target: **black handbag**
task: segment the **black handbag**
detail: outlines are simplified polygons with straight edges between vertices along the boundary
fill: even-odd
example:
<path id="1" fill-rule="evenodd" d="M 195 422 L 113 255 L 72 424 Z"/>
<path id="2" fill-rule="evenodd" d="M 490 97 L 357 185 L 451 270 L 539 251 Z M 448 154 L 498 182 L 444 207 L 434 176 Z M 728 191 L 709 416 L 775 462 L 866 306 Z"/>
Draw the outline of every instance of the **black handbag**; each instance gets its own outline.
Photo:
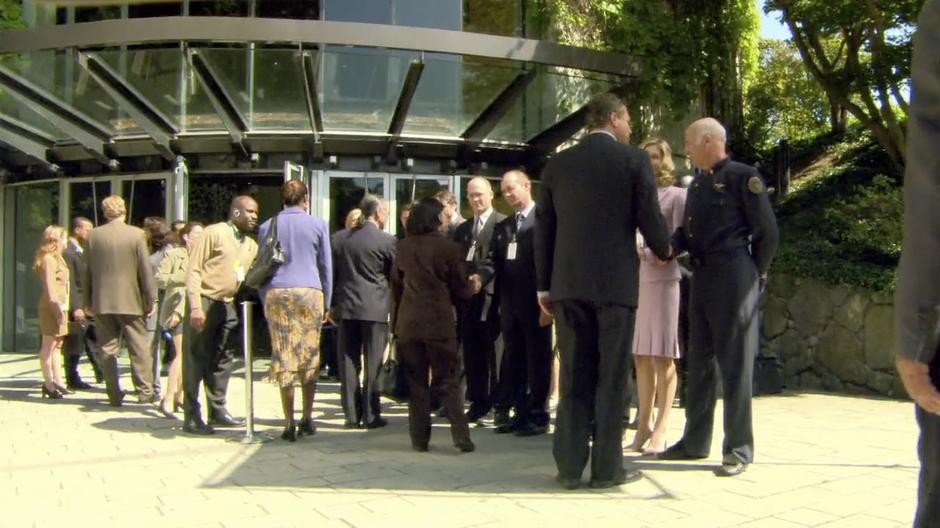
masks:
<path id="1" fill-rule="evenodd" d="M 245 285 L 251 288 L 258 288 L 269 282 L 280 265 L 285 262 L 285 254 L 280 245 L 277 232 L 277 214 L 272 218 L 270 230 L 260 249 L 254 261 L 247 272 L 244 281 Z"/>
<path id="2" fill-rule="evenodd" d="M 410 392 L 404 370 L 396 359 L 397 353 L 396 354 L 397 347 L 394 338 L 390 343 L 389 357 L 380 367 L 376 380 L 376 387 L 380 395 L 397 402 L 403 403 L 408 401 Z"/>

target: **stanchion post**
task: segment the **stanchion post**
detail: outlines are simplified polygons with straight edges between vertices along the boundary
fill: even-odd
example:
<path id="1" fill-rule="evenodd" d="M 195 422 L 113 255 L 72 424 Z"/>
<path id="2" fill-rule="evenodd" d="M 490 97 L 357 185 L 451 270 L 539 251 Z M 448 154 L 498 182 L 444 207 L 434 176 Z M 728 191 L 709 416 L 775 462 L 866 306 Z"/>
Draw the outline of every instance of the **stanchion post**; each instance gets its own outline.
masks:
<path id="1" fill-rule="evenodd" d="M 253 353 L 252 332 L 253 328 L 252 309 L 255 303 L 248 301 L 241 302 L 242 314 L 242 338 L 245 369 L 246 427 L 245 436 L 240 439 L 240 443 L 249 444 L 265 442 L 272 439 L 265 435 L 260 435 L 256 436 L 254 432 L 254 428 L 253 385 Z"/>

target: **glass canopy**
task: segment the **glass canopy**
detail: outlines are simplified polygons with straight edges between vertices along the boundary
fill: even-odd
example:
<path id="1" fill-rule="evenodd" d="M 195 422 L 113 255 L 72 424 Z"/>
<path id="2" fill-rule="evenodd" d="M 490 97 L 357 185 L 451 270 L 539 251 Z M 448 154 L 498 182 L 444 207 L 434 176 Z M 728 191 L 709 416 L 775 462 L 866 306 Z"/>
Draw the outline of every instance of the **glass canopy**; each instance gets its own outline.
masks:
<path id="1" fill-rule="evenodd" d="M 311 133 L 312 126 L 305 85 L 305 62 L 316 89 L 311 106 L 323 128 L 317 133 L 372 136 L 393 133 L 408 138 L 461 141 L 472 127 L 478 141 L 523 144 L 583 106 L 593 94 L 611 89 L 625 81 L 621 78 L 509 60 L 370 48 L 329 46 L 316 50 L 243 44 L 203 47 L 168 44 L 164 47 L 87 50 L 83 52 L 113 72 L 120 92 L 135 94 L 180 133 L 225 132 L 225 124 L 214 104 L 220 90 L 248 128 L 245 132 Z M 79 119 L 116 139 L 144 133 L 144 127 L 128 115 L 126 100 L 119 101 L 83 65 L 78 52 L 58 50 L 0 56 L 4 71 L 24 81 L 37 100 L 68 109 Z M 6 93 L 11 87 L 0 81 L 0 115 L 29 125 L 56 139 L 67 139 L 58 128 Z M 195 50 L 218 88 L 206 86 L 187 55 Z M 410 103 L 402 121 L 393 124 L 396 108 L 403 103 Z M 420 71 L 412 71 L 415 62 L 424 63 Z"/>

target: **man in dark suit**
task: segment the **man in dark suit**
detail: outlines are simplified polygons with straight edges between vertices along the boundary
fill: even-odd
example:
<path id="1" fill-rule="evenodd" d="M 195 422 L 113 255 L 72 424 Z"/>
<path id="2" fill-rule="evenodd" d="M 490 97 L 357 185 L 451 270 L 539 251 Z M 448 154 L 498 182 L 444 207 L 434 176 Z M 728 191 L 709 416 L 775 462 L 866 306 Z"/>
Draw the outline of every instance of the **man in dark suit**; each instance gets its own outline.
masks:
<path id="1" fill-rule="evenodd" d="M 98 359 L 104 375 L 109 402 L 113 406 L 120 406 L 124 397 L 119 385 L 117 361 L 119 335 L 124 334 L 131 359 L 133 383 L 138 392 L 138 403 L 155 403 L 157 398 L 154 391 L 152 359 L 145 319 L 155 306 L 157 291 L 144 230 L 125 224 L 126 210 L 123 198 L 119 196 L 109 196 L 102 201 L 102 209 L 109 223 L 91 230 L 86 254 L 87 264 L 85 272 L 84 291 L 85 313 L 95 317 L 97 339 L 102 357 Z"/>
<path id="2" fill-rule="evenodd" d="M 940 175 L 937 168 L 940 163 L 937 147 L 940 142 L 940 66 L 936 52 L 940 43 L 940 0 L 928 0 L 922 7 L 914 40 L 912 67 L 912 97 L 908 125 L 908 144 L 904 188 L 905 213 L 902 255 L 898 271 L 899 278 L 895 295 L 896 317 L 896 365 L 906 390 L 916 404 L 916 417 L 920 432 L 918 455 L 921 464 L 918 487 L 918 497 L 914 528 L 940 527 L 940 288 L 937 281 L 940 271 Z"/>
<path id="3" fill-rule="evenodd" d="M 389 293 L 389 278 L 394 260 L 397 241 L 395 237 L 382 231 L 389 217 L 388 205 L 381 199 L 373 195 L 366 195 L 359 205 L 362 215 L 354 228 L 342 230 L 334 234 L 331 245 L 333 258 L 334 288 L 331 316 L 338 324 L 339 356 L 338 362 L 341 385 L 341 399 L 348 429 L 363 426 L 370 429 L 385 426 L 387 422 L 381 417 L 380 398 L 375 383 L 388 339 Z M 363 369 L 363 357 L 365 370 L 364 384 L 360 387 L 360 375 Z"/>
<path id="4" fill-rule="evenodd" d="M 499 334 L 498 306 L 495 297 L 495 285 L 491 280 L 480 292 L 458 305 L 458 331 L 462 349 L 467 388 L 466 397 L 471 403 L 467 413 L 468 422 L 476 422 L 488 414 L 492 407 L 492 393 L 495 389 L 497 372 L 495 342 Z M 474 214 L 473 218 L 459 225 L 454 233 L 454 240 L 462 245 L 470 274 L 476 274 L 482 271 L 488 253 L 495 225 L 507 217 L 492 208 L 493 192 L 490 182 L 484 177 L 474 177 L 467 185 L 467 197 Z"/>
<path id="5" fill-rule="evenodd" d="M 79 364 L 82 353 L 86 353 L 93 367 L 97 383 L 103 381 L 102 375 L 86 338 L 87 327 L 90 323 L 83 310 L 84 305 L 83 286 L 86 264 L 85 251 L 84 247 L 87 243 L 89 235 L 95 224 L 85 217 L 77 217 L 72 220 L 70 237 L 63 254 L 70 271 L 70 282 L 69 333 L 62 344 L 67 387 L 72 390 L 86 390 L 92 387 L 82 379 L 79 372 Z"/>
<path id="6" fill-rule="evenodd" d="M 625 388 L 632 361 L 631 349 L 637 303 L 639 262 L 634 241 L 638 227 L 653 253 L 662 260 L 670 257 L 669 234 L 660 210 L 649 157 L 643 150 L 627 145 L 631 130 L 629 113 L 620 98 L 607 92 L 596 96 L 588 103 L 586 121 L 591 132 L 576 145 L 550 158 L 543 171 L 536 208 L 535 247 L 539 305 L 546 314 L 555 314 L 560 363 L 560 393 L 553 449 L 561 485 L 569 490 L 577 487 L 587 460 L 591 458 L 591 486 L 600 489 L 640 478 L 638 472 L 623 469 L 622 446 Z M 588 445 L 593 428 L 593 447 Z"/>
<path id="7" fill-rule="evenodd" d="M 497 433 L 514 433 L 518 436 L 531 436 L 545 433 L 549 422 L 548 401 L 551 382 L 552 353 L 550 319 L 541 312 L 537 303 L 533 237 L 535 203 L 531 195 L 531 183 L 525 172 L 513 170 L 504 174 L 501 184 L 502 195 L 516 212 L 496 225 L 484 275 L 484 280 L 495 274 L 504 348 L 500 363 L 495 401 L 495 424 Z M 514 417 L 509 418 L 509 409 L 514 409 Z"/>

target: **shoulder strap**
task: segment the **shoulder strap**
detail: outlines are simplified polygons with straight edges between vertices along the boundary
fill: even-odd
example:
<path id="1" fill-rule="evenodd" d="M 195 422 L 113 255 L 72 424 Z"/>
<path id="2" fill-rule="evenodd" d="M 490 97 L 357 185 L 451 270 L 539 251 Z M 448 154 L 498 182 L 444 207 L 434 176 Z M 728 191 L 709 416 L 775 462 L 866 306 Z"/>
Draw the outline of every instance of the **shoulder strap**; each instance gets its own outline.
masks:
<path id="1" fill-rule="evenodd" d="M 275 243 L 279 243 L 277 228 L 277 221 L 279 213 L 272 217 L 271 227 L 271 231 L 268 237 L 270 239 Z"/>

